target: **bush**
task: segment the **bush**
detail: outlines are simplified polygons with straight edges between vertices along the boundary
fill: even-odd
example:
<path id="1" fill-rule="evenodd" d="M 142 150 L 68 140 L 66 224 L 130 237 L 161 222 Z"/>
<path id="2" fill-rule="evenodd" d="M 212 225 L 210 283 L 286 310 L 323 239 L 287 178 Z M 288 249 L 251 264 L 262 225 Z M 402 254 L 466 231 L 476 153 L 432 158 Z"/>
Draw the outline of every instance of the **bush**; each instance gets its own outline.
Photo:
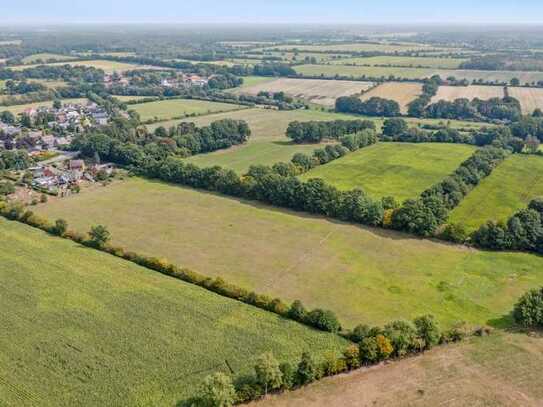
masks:
<path id="1" fill-rule="evenodd" d="M 438 324 L 435 321 L 433 316 L 429 315 L 425 315 L 417 318 L 413 321 L 417 330 L 417 334 L 423 342 L 423 349 L 430 349 L 434 346 L 438 344 L 441 336 Z"/>
<path id="2" fill-rule="evenodd" d="M 231 379 L 228 375 L 218 372 L 206 377 L 198 393 L 198 398 L 200 401 L 200 405 L 204 407 L 225 407 L 232 406 L 236 400 L 236 392 Z"/>
<path id="3" fill-rule="evenodd" d="M 333 312 L 328 310 L 315 309 L 307 315 L 306 320 L 309 324 L 319 329 L 333 333 L 337 333 L 341 328 L 341 326 L 337 318 Z"/>
<path id="4" fill-rule="evenodd" d="M 298 365 L 296 374 L 296 378 L 297 384 L 301 385 L 305 385 L 311 383 L 319 378 L 319 372 L 318 368 L 316 364 L 309 353 L 304 352 Z"/>
<path id="5" fill-rule="evenodd" d="M 513 312 L 513 317 L 516 323 L 528 328 L 543 328 L 543 288 L 535 289 L 529 291 L 521 297 L 515 306 Z"/>

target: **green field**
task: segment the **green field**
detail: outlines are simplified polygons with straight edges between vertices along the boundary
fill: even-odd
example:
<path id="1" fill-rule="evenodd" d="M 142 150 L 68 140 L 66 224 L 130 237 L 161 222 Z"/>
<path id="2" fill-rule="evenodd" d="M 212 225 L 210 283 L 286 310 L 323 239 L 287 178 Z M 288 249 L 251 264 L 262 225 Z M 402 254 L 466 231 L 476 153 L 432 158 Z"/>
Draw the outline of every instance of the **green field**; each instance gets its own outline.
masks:
<path id="1" fill-rule="evenodd" d="M 77 59 L 72 56 L 58 54 L 48 53 L 37 53 L 39 54 L 34 54 L 23 58 L 22 61 L 25 64 L 32 64 L 37 63 L 38 60 L 45 62 L 50 59 L 54 59 L 58 61 L 61 61 Z"/>
<path id="2" fill-rule="evenodd" d="M 83 61 L 61 62 L 46 64 L 51 66 L 60 65 L 85 66 L 91 66 L 103 70 L 107 73 L 120 72 L 136 69 L 141 69 L 145 66 L 141 65 L 120 62 L 105 60 L 81 60 Z M 11 69 L 16 70 L 21 70 L 38 66 L 38 64 L 34 65 L 20 65 L 12 67 Z"/>
<path id="3" fill-rule="evenodd" d="M 245 108 L 243 106 L 234 104 L 188 99 L 170 99 L 131 105 L 128 110 L 134 110 L 139 114 L 142 121 L 155 120 L 164 121 L 192 114 L 199 115 Z"/>
<path id="4" fill-rule="evenodd" d="M 372 66 L 377 65 L 391 65 L 409 67 L 439 68 L 448 69 L 456 69 L 463 62 L 467 59 L 454 58 L 422 57 L 385 56 L 374 56 L 376 57 L 344 58 L 346 59 L 332 60 L 332 64 L 346 65 L 344 64 L 364 65 L 368 65 Z"/>
<path id="5" fill-rule="evenodd" d="M 240 87 L 236 89 L 254 86 L 255 85 L 268 82 L 274 81 L 276 78 L 272 77 L 252 76 L 244 76 L 243 78 L 242 76 L 243 82 L 243 83 Z"/>
<path id="6" fill-rule="evenodd" d="M 346 156 L 316 168 L 304 174 L 301 178 L 305 180 L 312 178 L 321 178 L 342 190 L 361 188 L 374 198 L 380 198 L 386 196 L 392 196 L 401 201 L 410 198 L 415 198 L 426 189 L 435 184 L 451 173 L 465 160 L 473 154 L 474 148 L 467 145 L 431 143 L 380 143 L 357 151 Z"/>
<path id="7" fill-rule="evenodd" d="M 331 44 L 317 45 L 307 45 L 303 44 L 299 45 L 283 45 L 271 48 L 282 50 L 294 50 L 312 52 L 312 51 L 339 52 L 367 52 L 376 51 L 394 53 L 392 52 L 422 51 L 432 49 L 432 47 L 424 44 L 406 43 L 399 44 L 399 43 L 392 44 L 388 43 L 349 43 L 351 44 L 341 43 L 337 44 L 329 43 Z"/>
<path id="8" fill-rule="evenodd" d="M 469 231 L 473 231 L 488 220 L 505 221 L 516 211 L 525 208 L 531 199 L 543 195 L 543 157 L 523 155 L 512 155 L 497 167 L 490 176 L 482 180 L 480 184 L 464 198 L 460 205 L 451 212 L 449 222 L 465 224 Z"/>
<path id="9" fill-rule="evenodd" d="M 251 371 L 256 358 L 265 351 L 272 351 L 283 361 L 295 361 L 305 349 L 320 355 L 325 351 L 340 351 L 347 343 L 338 336 L 313 330 L 265 311 L 237 302 L 103 253 L 77 245 L 70 241 L 52 237 L 22 224 L 9 222 L 2 219 L 0 223 L 0 279 L 0 307 L 2 311 L 2 334 L 0 338 L 0 406 L 174 406 L 179 400 L 192 394 L 205 376 L 214 371 L 228 371 L 227 362 L 236 374 Z"/>
<path id="10" fill-rule="evenodd" d="M 543 258 L 525 253 L 487 252 L 414 237 L 386 230 L 367 228 L 269 207 L 260 204 L 136 178 L 126 181 L 37 206 L 36 210 L 51 219 L 64 218 L 77 230 L 86 231 L 91 225 L 100 223 L 108 226 L 115 244 L 146 254 L 161 257 L 211 276 L 218 276 L 242 286 L 290 301 L 300 299 L 310 308 L 318 306 L 333 309 L 348 327 L 360 322 L 380 324 L 399 318 L 410 318 L 425 313 L 433 313 L 445 326 L 459 320 L 475 323 L 505 323 L 501 319 L 508 313 L 519 296 L 528 289 L 543 284 Z"/>
<path id="11" fill-rule="evenodd" d="M 464 342 L 434 349 L 418 357 L 411 358 L 369 369 L 362 369 L 352 373 L 322 380 L 300 390 L 269 398 L 257 405 L 263 407 L 276 407 L 297 406 L 312 407 L 356 405 L 368 406 L 395 407 L 399 406 L 434 407 L 438 406 L 457 407 L 475 406 L 486 407 L 539 407 L 543 398 L 543 376 L 540 372 L 540 367 L 543 363 L 543 337 L 533 337 L 520 333 L 503 333 L 499 332 L 483 338 L 471 338 Z"/>
<path id="12" fill-rule="evenodd" d="M 4 106 L 0 105 L 0 111 L 9 111 L 13 113 L 13 114 L 17 114 L 21 113 L 28 108 L 35 108 L 43 106 L 51 107 L 53 105 L 53 101 L 45 101 L 41 102 L 37 102 L 26 104 L 20 105 Z M 74 98 L 72 99 L 62 99 L 62 103 L 70 103 L 79 104 L 88 102 L 86 98 Z"/>

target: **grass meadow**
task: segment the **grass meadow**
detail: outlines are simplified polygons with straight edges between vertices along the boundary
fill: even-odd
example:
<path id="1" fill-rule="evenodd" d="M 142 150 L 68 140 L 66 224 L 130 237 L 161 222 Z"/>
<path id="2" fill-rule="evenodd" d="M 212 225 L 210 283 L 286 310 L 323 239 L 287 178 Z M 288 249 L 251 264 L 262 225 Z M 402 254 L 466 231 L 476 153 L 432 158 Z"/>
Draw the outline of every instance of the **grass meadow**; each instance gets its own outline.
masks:
<path id="1" fill-rule="evenodd" d="M 128 110 L 134 110 L 139 114 L 142 121 L 155 120 L 163 121 L 191 114 L 199 115 L 241 109 L 245 107 L 239 105 L 226 103 L 189 99 L 168 99 L 163 100 L 130 105 Z"/>
<path id="2" fill-rule="evenodd" d="M 103 69 L 106 73 L 121 72 L 136 69 L 141 69 L 145 66 L 141 65 L 119 62 L 115 61 L 103 60 L 80 60 L 82 61 L 63 62 L 59 62 L 48 64 L 46 64 L 51 66 L 58 65 L 64 65 L 66 64 L 74 66 L 91 66 L 97 69 Z M 12 67 L 13 70 L 21 70 L 37 66 L 40 64 L 34 65 L 20 65 Z"/>
<path id="3" fill-rule="evenodd" d="M 525 208 L 531 199 L 543 195 L 543 157 L 526 155 L 512 155 L 502 163 L 472 191 L 468 194 L 460 204 L 451 212 L 449 221 L 464 224 L 470 232 L 475 230 L 487 221 L 491 220 L 500 221 L 505 221 L 516 211 Z"/>
<path id="4" fill-rule="evenodd" d="M 415 67 L 433 68 L 454 69 L 458 68 L 460 64 L 466 61 L 466 59 L 456 58 L 424 57 L 389 56 L 377 56 L 373 57 L 348 58 L 330 61 L 332 64 L 347 65 L 368 65 L 372 66 L 379 65 L 390 65 L 417 68 Z"/>
<path id="5" fill-rule="evenodd" d="M 456 169 L 461 163 L 472 155 L 475 149 L 467 145 L 431 143 L 381 143 L 362 149 L 314 169 L 302 175 L 301 179 L 320 178 L 342 190 L 361 188 L 374 198 L 380 198 L 384 196 L 392 196 L 401 201 L 410 198 L 415 198 L 426 189 L 441 180 Z"/>
<path id="6" fill-rule="evenodd" d="M 0 224 L 0 280 L 0 307 L 2 311 L 2 334 L 0 338 L 0 405 L 5 406 L 174 406 L 182 398 L 192 395 L 205 376 L 215 371 L 242 373 L 251 371 L 255 360 L 262 352 L 271 351 L 282 361 L 297 360 L 303 351 L 310 350 L 320 357 L 326 352 L 340 352 L 347 343 L 338 336 L 314 330 L 254 307 L 237 302 L 111 256 L 44 233 L 24 225 L 1 219 Z"/>
<path id="7" fill-rule="evenodd" d="M 50 59 L 54 59 L 58 61 L 73 60 L 74 58 L 73 56 L 65 55 L 50 53 L 36 53 L 38 54 L 33 54 L 22 58 L 22 62 L 25 64 L 32 64 L 36 63 L 40 60 L 44 62 Z"/>
<path id="8" fill-rule="evenodd" d="M 528 289 L 543 285 L 543 258 L 526 253 L 486 252 L 379 229 L 367 228 L 276 208 L 195 190 L 137 178 L 130 179 L 112 185 L 37 206 L 34 210 L 50 219 L 65 218 L 73 229 L 86 232 L 91 225 L 104 224 L 110 229 L 113 243 L 141 253 L 167 259 L 210 276 L 219 276 L 238 285 L 290 301 L 300 298 L 310 309 L 317 306 L 334 310 L 345 326 L 351 327 L 358 323 L 383 324 L 393 319 L 414 317 L 426 313 L 433 313 L 445 327 L 459 320 L 504 326 L 508 321 L 506 317 L 519 296 Z"/>

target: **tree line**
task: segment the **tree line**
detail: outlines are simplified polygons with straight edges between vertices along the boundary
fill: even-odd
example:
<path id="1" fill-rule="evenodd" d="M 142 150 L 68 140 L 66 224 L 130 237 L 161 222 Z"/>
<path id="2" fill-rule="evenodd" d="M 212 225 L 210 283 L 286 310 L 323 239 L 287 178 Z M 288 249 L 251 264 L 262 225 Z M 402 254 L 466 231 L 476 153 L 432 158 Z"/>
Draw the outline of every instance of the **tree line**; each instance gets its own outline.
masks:
<path id="1" fill-rule="evenodd" d="M 309 121 L 305 122 L 295 121 L 289 123 L 286 132 L 286 137 L 291 139 L 296 143 L 318 143 L 324 140 L 331 139 L 337 140 L 341 137 L 347 134 L 351 134 L 368 129 L 375 131 L 376 128 L 374 122 L 367 120 L 335 120 L 333 121 Z"/>
<path id="2" fill-rule="evenodd" d="M 347 96 L 343 97 L 339 97 L 335 103 L 335 111 L 341 113 L 347 113 L 364 115 L 369 116 L 378 116 L 391 117 L 400 115 L 400 106 L 396 101 L 377 97 L 372 97 L 365 101 L 363 101 L 357 96 Z"/>

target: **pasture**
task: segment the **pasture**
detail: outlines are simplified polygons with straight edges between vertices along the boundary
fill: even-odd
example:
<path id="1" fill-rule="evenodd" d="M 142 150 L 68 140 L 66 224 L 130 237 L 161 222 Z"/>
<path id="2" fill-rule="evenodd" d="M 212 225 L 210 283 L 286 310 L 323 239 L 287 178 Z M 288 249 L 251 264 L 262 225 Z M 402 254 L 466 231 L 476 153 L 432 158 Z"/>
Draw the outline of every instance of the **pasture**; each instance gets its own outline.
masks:
<path id="1" fill-rule="evenodd" d="M 337 336 L 313 330 L 254 307 L 237 302 L 103 253 L 76 244 L 67 240 L 51 237 L 40 231 L 2 218 L 0 222 L 1 264 L 0 306 L 2 310 L 2 333 L 0 340 L 0 406 L 106 406 L 174 406 L 182 398 L 192 395 L 205 376 L 215 371 L 242 373 L 252 370 L 255 359 L 263 352 L 272 351 L 282 361 L 297 360 L 303 351 L 309 350 L 319 356 L 328 351 L 340 352 L 347 343 Z"/>
<path id="2" fill-rule="evenodd" d="M 308 52 L 340 52 L 344 53 L 355 52 L 367 52 L 376 51 L 388 53 L 414 51 L 422 51 L 432 49 L 431 46 L 424 44 L 400 43 L 384 43 L 331 43 L 320 45 L 307 45 L 303 44 L 297 45 L 284 45 L 273 47 L 273 49 L 284 50 L 294 50 Z"/>
<path id="3" fill-rule="evenodd" d="M 422 84 L 418 83 L 400 82 L 385 82 L 362 94 L 361 99 L 363 100 L 367 100 L 373 97 L 378 97 L 396 101 L 400 105 L 401 113 L 406 114 L 408 110 L 408 104 L 422 94 Z"/>
<path id="4" fill-rule="evenodd" d="M 394 319 L 409 318 L 426 313 L 433 313 L 445 327 L 459 320 L 476 323 L 508 324 L 506 316 L 519 296 L 528 289 L 543 285 L 543 258 L 525 253 L 486 252 L 379 229 L 373 229 L 279 209 L 256 203 L 148 180 L 132 179 L 36 206 L 35 211 L 51 219 L 65 218 L 73 229 L 85 231 L 95 224 L 107 225 L 112 234 L 112 243 L 138 252 L 167 259 L 210 276 L 219 276 L 238 285 L 290 301 L 300 298 L 310 309 L 317 306 L 334 310 L 347 328 L 359 323 L 381 324 Z"/>
<path id="5" fill-rule="evenodd" d="M 539 88 L 525 88 L 512 87 L 508 88 L 510 96 L 518 99 L 521 104 L 522 110 L 524 114 L 532 114 L 535 109 L 543 109 L 543 89 Z"/>
<path id="6" fill-rule="evenodd" d="M 419 196 L 423 191 L 441 180 L 456 169 L 461 163 L 472 155 L 474 148 L 468 145 L 431 143 L 382 143 L 364 148 L 324 165 L 319 166 L 302 175 L 302 179 L 320 178 L 342 190 L 361 188 L 374 198 L 392 196 L 401 201 Z"/>
<path id="7" fill-rule="evenodd" d="M 243 78 L 242 76 L 243 82 L 243 84 L 238 88 L 232 89 L 232 91 L 235 91 L 239 89 L 242 89 L 265 83 L 274 81 L 275 79 L 271 77 L 253 76 L 244 76 Z"/>
<path id="8" fill-rule="evenodd" d="M 387 56 L 376 56 L 374 57 L 370 57 L 348 58 L 329 61 L 333 64 L 348 65 L 367 65 L 371 66 L 384 65 L 398 66 L 416 68 L 432 68 L 455 69 L 467 59 L 456 58 L 424 57 Z"/>
<path id="9" fill-rule="evenodd" d="M 313 103 L 325 106 L 334 106 L 336 98 L 343 96 L 350 96 L 354 94 L 359 94 L 371 87 L 373 84 L 369 82 L 330 80 L 301 79 L 281 78 L 273 81 L 260 83 L 249 87 L 245 87 L 237 92 L 253 95 L 257 95 L 260 91 L 266 91 L 274 93 L 279 92 L 284 92 L 289 95 L 300 99 L 304 99 Z"/>
<path id="10" fill-rule="evenodd" d="M 9 111 L 16 115 L 22 113 L 29 108 L 36 108 L 44 106 L 47 107 L 52 107 L 54 101 L 45 101 L 41 102 L 37 102 L 25 104 L 18 105 L 4 106 L 0 105 L 0 111 Z M 88 99 L 84 98 L 74 98 L 70 99 L 62 99 L 62 104 L 72 103 L 77 104 L 86 103 Z"/>
<path id="11" fill-rule="evenodd" d="M 200 115 L 246 108 L 241 105 L 217 102 L 213 102 L 193 99 L 167 99 L 163 100 L 129 105 L 129 110 L 135 110 L 140 116 L 141 121 L 163 121 L 183 117 L 189 115 Z"/>
<path id="12" fill-rule="evenodd" d="M 300 390 L 269 398 L 251 406 L 268 407 L 302 406 L 313 407 L 338 406 L 381 406 L 385 407 L 402 406 L 432 407 L 439 406 L 459 407 L 470 406 L 507 407 L 539 407 L 543 398 L 543 378 L 539 368 L 543 363 L 543 341 L 541 337 L 531 337 L 522 333 L 493 333 L 490 337 L 472 338 L 464 342 L 434 349 L 419 356 L 380 366 L 361 370 L 345 375 L 325 379 Z"/>
<path id="13" fill-rule="evenodd" d="M 464 98 L 471 100 L 478 98 L 482 100 L 487 100 L 493 98 L 504 98 L 504 88 L 501 86 L 483 86 L 471 85 L 466 87 L 462 86 L 440 86 L 436 95 L 432 98 L 431 103 L 435 103 L 440 100 L 453 101 L 457 99 Z"/>
<path id="14" fill-rule="evenodd" d="M 46 65 L 53 66 L 60 66 L 68 64 L 74 66 L 91 66 L 97 69 L 102 69 L 105 73 L 122 72 L 137 69 L 142 69 L 147 66 L 106 60 L 80 60 L 82 61 L 63 62 L 59 62 L 48 64 Z M 21 70 L 30 68 L 35 67 L 42 64 L 35 64 L 33 65 L 20 65 L 12 67 L 13 70 Z"/>
<path id="15" fill-rule="evenodd" d="M 23 58 L 22 61 L 25 64 L 33 64 L 37 63 L 41 60 L 41 63 L 45 63 L 49 60 L 63 61 L 77 59 L 77 58 L 72 56 L 59 54 L 47 53 L 36 53 L 38 54 L 33 54 Z"/>
<path id="16" fill-rule="evenodd" d="M 460 205 L 451 212 L 449 221 L 464 224 L 469 231 L 473 231 L 488 220 L 505 221 L 516 211 L 525 208 L 531 199 L 543 195 L 543 157 L 517 154 L 509 157 L 494 170 L 491 175 L 482 180 L 480 184 L 464 198 Z"/>

